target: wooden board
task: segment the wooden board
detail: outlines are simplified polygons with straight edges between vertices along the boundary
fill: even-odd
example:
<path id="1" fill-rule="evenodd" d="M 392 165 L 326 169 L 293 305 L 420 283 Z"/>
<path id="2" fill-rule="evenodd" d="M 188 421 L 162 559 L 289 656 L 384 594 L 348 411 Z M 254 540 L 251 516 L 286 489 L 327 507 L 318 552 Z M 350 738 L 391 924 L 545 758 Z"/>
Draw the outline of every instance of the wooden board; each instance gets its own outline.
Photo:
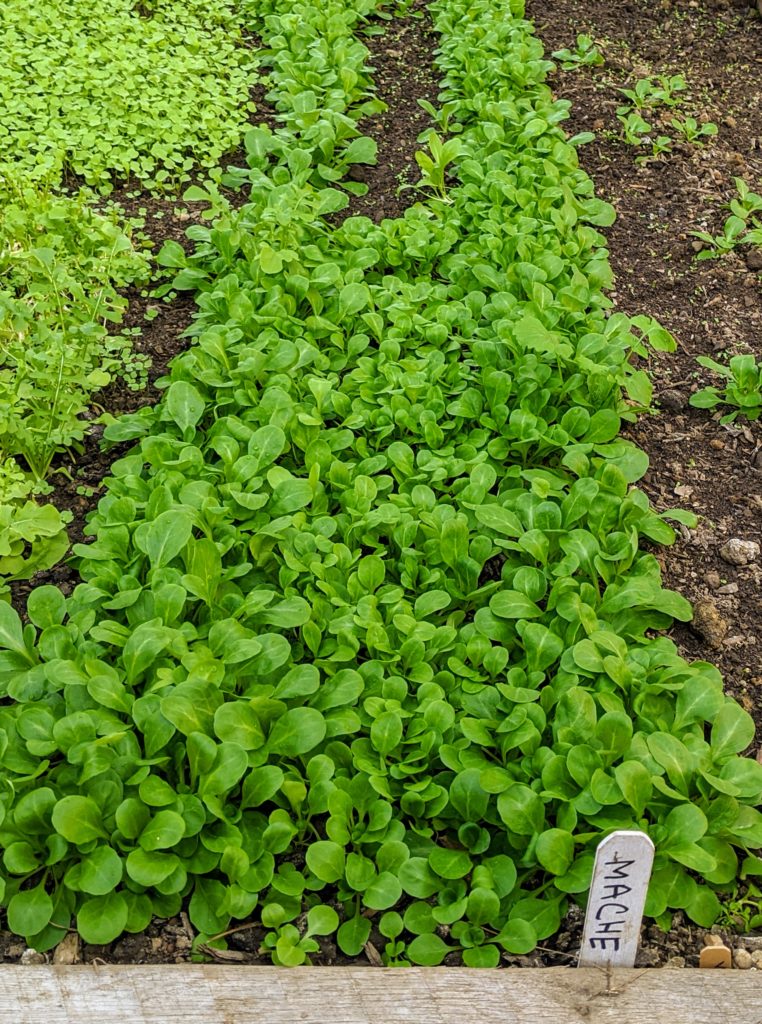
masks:
<path id="1" fill-rule="evenodd" d="M 762 972 L 690 970 L 512 969 L 489 971 L 454 969 L 282 968 L 179 965 L 175 967 L 105 966 L 0 966 L 0 1022 L 11 1024 L 726 1024 L 762 1024 Z"/>

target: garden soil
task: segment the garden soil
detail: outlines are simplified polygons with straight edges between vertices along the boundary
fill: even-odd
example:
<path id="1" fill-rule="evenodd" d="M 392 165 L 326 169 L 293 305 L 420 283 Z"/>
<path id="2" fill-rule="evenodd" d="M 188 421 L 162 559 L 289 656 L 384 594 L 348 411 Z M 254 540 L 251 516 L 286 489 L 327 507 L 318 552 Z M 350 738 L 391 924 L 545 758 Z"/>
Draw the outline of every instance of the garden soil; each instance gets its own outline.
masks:
<path id="1" fill-rule="evenodd" d="M 658 552 L 666 583 L 698 606 L 694 624 L 675 627 L 670 635 L 687 658 L 708 660 L 721 667 L 728 691 L 756 718 L 762 738 L 762 558 L 740 568 L 726 563 L 719 551 L 730 538 L 760 541 L 762 518 L 762 431 L 758 423 L 721 426 L 718 416 L 689 407 L 689 394 L 715 380 L 694 361 L 697 355 L 750 352 L 762 359 L 762 251 L 697 262 L 696 230 L 720 231 L 738 176 L 759 192 L 762 180 L 762 18 L 747 0 L 528 0 L 528 11 L 548 52 L 574 46 L 578 32 L 589 34 L 606 60 L 603 66 L 555 72 L 551 83 L 557 96 L 571 102 L 568 134 L 592 130 L 597 138 L 580 149 L 581 163 L 595 182 L 597 194 L 615 205 L 619 219 L 607 233 L 616 280 L 615 307 L 625 313 L 653 315 L 677 337 L 677 352 L 652 357 L 649 366 L 660 411 L 629 428 L 629 437 L 647 451 L 652 464 L 642 485 L 658 509 L 680 506 L 700 516 L 697 529 L 683 529 L 675 546 Z M 353 199 L 349 212 L 378 219 L 400 216 L 416 197 L 414 189 L 399 189 L 418 179 L 414 159 L 419 134 L 431 123 L 418 100 L 436 101 L 438 86 L 431 66 L 436 43 L 422 0 L 414 0 L 413 11 L 424 15 L 392 22 L 385 34 L 367 38 L 379 93 L 390 109 L 361 127 L 379 142 L 378 165 L 357 168 L 357 178 L 369 184 L 368 195 Z M 683 144 L 661 158 L 635 162 L 640 151 L 618 140 L 618 90 L 652 74 L 684 74 L 689 86 L 684 112 L 718 124 L 719 133 L 704 148 Z M 0 932 L 0 962 L 173 963 L 189 961 L 194 932 L 185 914 L 104 947 L 82 945 L 74 933 L 47 957 L 28 950 L 20 938 Z M 151 299 L 134 293 L 126 326 L 144 328 L 136 347 L 153 358 L 149 391 L 138 395 L 113 388 L 101 395 L 101 404 L 114 414 L 130 411 L 158 397 L 154 383 L 181 349 L 194 306 L 186 295 L 158 305 L 157 317 L 144 321 Z M 74 511 L 73 538 L 78 541 L 115 452 L 100 453 L 96 427 L 79 458 L 61 465 L 73 477 L 58 486 L 52 500 Z M 669 934 L 650 924 L 644 928 L 637 966 L 695 967 L 706 933 L 677 916 Z M 131 215 L 144 208 L 149 233 L 184 241 L 183 232 L 199 208 L 137 194 L 124 187 L 112 197 Z M 506 966 L 556 966 L 574 963 L 581 936 L 582 912 L 573 907 L 559 932 L 527 957 L 504 956 Z M 244 925 L 228 935 L 228 951 L 209 950 L 210 958 L 227 963 L 255 964 L 270 962 L 258 953 L 263 935 L 258 925 Z M 373 932 L 363 956 L 349 961 L 327 940 L 314 964 L 381 965 L 382 937 Z M 54 582 L 68 593 L 77 578 L 64 564 L 32 582 Z M 255 118 L 275 122 L 260 93 L 254 93 L 260 110 Z M 716 928 L 731 946 L 744 946 L 744 936 Z M 14 597 L 22 605 L 30 583 L 16 587 Z"/>

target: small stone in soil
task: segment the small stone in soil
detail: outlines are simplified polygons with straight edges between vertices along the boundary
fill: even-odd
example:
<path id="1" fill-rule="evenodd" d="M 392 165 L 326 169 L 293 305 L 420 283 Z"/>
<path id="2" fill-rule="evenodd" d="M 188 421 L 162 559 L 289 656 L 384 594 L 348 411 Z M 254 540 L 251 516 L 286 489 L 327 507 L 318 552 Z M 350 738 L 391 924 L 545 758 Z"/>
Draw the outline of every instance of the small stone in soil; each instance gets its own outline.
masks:
<path id="1" fill-rule="evenodd" d="M 691 624 L 693 629 L 700 636 L 712 647 L 716 648 L 721 646 L 728 630 L 728 624 L 721 616 L 713 600 L 708 597 L 701 597 L 694 604 L 694 617 Z"/>
<path id="2" fill-rule="evenodd" d="M 678 412 L 684 409 L 687 404 L 687 398 L 685 394 L 678 390 L 665 390 L 659 394 L 658 401 L 661 407 L 669 411 Z"/>
<path id="3" fill-rule="evenodd" d="M 737 583 L 733 582 L 717 588 L 717 593 L 720 595 L 732 595 L 738 593 L 739 588 Z"/>
<path id="4" fill-rule="evenodd" d="M 750 969 L 753 965 L 752 955 L 746 949 L 740 948 L 734 951 L 733 958 L 734 966 L 739 969 L 745 970 Z"/>
<path id="5" fill-rule="evenodd" d="M 686 964 L 686 960 L 684 956 L 673 956 L 668 959 L 664 965 L 665 969 L 673 969 L 684 968 Z"/>
<path id="6" fill-rule="evenodd" d="M 746 565 L 756 560 L 760 553 L 760 546 L 757 542 L 745 540 L 738 538 L 730 538 L 720 549 L 719 554 L 723 560 L 732 565 L 741 566 Z"/>
<path id="7" fill-rule="evenodd" d="M 45 954 L 29 948 L 26 948 L 22 954 L 20 960 L 21 965 L 41 965 L 47 963 L 48 959 Z"/>
<path id="8" fill-rule="evenodd" d="M 755 271 L 762 270 L 762 249 L 752 248 L 747 252 L 746 259 L 746 264 L 749 269 Z"/>

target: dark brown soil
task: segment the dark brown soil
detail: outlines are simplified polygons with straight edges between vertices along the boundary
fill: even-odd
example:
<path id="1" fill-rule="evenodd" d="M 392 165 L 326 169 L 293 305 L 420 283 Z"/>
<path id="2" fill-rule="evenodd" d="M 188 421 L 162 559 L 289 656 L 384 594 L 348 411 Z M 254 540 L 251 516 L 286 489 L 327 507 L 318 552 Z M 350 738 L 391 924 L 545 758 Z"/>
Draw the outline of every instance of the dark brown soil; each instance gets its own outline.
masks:
<path id="1" fill-rule="evenodd" d="M 615 204 L 619 219 L 607 233 L 617 282 L 616 307 L 626 313 L 653 315 L 677 337 L 677 352 L 652 358 L 649 366 L 662 414 L 642 419 L 629 434 L 649 454 L 652 465 L 643 485 L 658 508 L 683 507 L 699 515 L 698 529 L 684 530 L 675 546 L 660 555 L 666 584 L 702 606 L 694 626 L 677 626 L 671 634 L 687 658 L 711 660 L 722 669 L 728 690 L 762 723 L 762 561 L 738 569 L 722 560 L 718 550 L 731 537 L 760 541 L 762 518 L 762 433 L 759 422 L 720 426 L 719 417 L 687 405 L 691 392 L 719 380 L 696 363 L 695 356 L 750 352 L 762 358 L 762 278 L 751 268 L 756 256 L 733 253 L 718 260 L 697 261 L 692 230 L 720 231 L 735 192 L 734 177 L 742 177 L 757 192 L 762 184 L 762 21 L 746 0 L 631 0 L 613 5 L 605 0 L 530 0 L 528 10 L 548 51 L 574 46 L 577 32 L 591 35 L 605 59 L 604 66 L 556 72 L 552 82 L 557 95 L 572 102 L 568 132 L 595 131 L 597 139 L 581 149 L 581 162 L 596 184 L 597 194 Z M 624 100 L 617 91 L 653 74 L 684 74 L 689 88 L 683 112 L 718 124 L 719 134 L 703 147 L 683 143 L 660 159 L 637 164 L 638 150 L 620 140 L 616 109 Z M 660 130 L 668 130 L 669 110 Z"/>
<path id="2" fill-rule="evenodd" d="M 432 124 L 431 118 L 419 104 L 419 100 L 426 100 L 436 106 L 439 82 L 434 63 L 434 52 L 436 44 L 426 0 L 414 0 L 408 16 L 388 22 L 374 21 L 374 28 L 384 27 L 383 35 L 371 35 L 363 41 L 369 50 L 377 96 L 387 105 L 387 111 L 359 125 L 360 130 L 374 138 L 379 146 L 376 165 L 356 165 L 351 176 L 368 185 L 368 195 L 354 198 L 343 215 L 364 215 L 379 223 L 383 218 L 398 218 L 421 197 L 412 186 L 421 177 L 415 159 L 415 151 L 423 147 L 417 143 L 418 136 Z"/>

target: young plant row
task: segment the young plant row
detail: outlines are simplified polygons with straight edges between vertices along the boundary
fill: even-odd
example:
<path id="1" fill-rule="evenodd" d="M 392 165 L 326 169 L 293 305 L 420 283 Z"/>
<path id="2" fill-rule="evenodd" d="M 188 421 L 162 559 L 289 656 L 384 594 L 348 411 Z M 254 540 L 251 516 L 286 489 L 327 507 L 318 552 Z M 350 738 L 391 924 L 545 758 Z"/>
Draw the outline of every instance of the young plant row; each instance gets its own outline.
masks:
<path id="1" fill-rule="evenodd" d="M 687 601 L 662 587 L 651 545 L 672 542 L 674 531 L 634 485 L 648 466 L 644 453 L 619 438 L 621 423 L 650 407 L 651 384 L 632 359 L 673 342 L 655 322 L 610 313 L 611 274 L 599 226 L 612 222 L 613 210 L 598 200 L 559 124 L 568 112 L 543 83 L 550 68 L 517 0 L 438 0 L 433 4 L 450 140 L 432 135 L 420 161 L 427 198 L 396 220 L 330 219 L 348 204 L 342 174 L 375 153 L 356 125 L 378 106 L 357 29 L 375 2 L 268 0 L 261 29 L 279 129 L 255 128 L 246 136 L 247 165 L 230 176 L 249 190 L 249 202 L 234 212 L 210 189 L 214 224 L 190 229 L 195 253 L 167 244 L 161 258 L 198 297 L 192 347 L 174 361 L 161 404 L 110 426 L 108 440 L 139 442 L 119 461 L 78 555 L 82 582 L 68 599 L 49 586 L 31 593 L 28 625 L 0 604 L 0 733 L 2 884 L 9 927 L 41 950 L 55 945 L 72 920 L 86 941 L 106 942 L 186 906 L 201 941 L 221 945 L 230 923 L 254 917 L 276 964 L 303 964 L 333 933 L 343 954 L 358 955 L 372 934 L 387 963 L 438 964 L 451 952 L 471 966 L 495 966 L 503 952 L 525 953 L 557 930 L 570 900 L 585 900 L 596 842 L 613 828 L 642 827 L 658 846 L 647 912 L 667 927 L 676 908 L 708 927 L 739 877 L 760 871 L 762 766 L 739 755 L 754 737 L 751 717 L 723 694 L 719 673 L 706 663 L 687 664 L 657 631 L 691 614 Z"/>
<path id="2" fill-rule="evenodd" d="M 115 216 L 95 213 L 92 190 L 62 191 L 73 175 L 102 192 L 110 192 L 114 179 L 159 189 L 184 179 L 192 167 L 214 168 L 224 154 L 239 144 L 252 107 L 248 93 L 256 77 L 256 53 L 242 42 L 242 8 L 226 0 L 182 2 L 158 0 L 149 3 L 13 0 L 0 8 L 0 40 L 5 57 L 0 72 L 0 420 L 0 593 L 7 594 L 9 580 L 27 578 L 58 561 L 68 548 L 64 515 L 52 505 L 40 506 L 31 496 L 47 491 L 54 457 L 78 446 L 88 425 L 85 418 L 98 391 L 115 378 L 136 389 L 144 382 L 144 361 L 132 354 L 130 340 L 118 328 L 127 305 L 120 296 L 127 285 L 145 285 L 151 272 L 147 257 L 133 247 L 130 230 Z"/>
<path id="3" fill-rule="evenodd" d="M 127 286 L 146 282 L 150 273 L 149 262 L 114 218 L 96 214 L 83 196 L 57 196 L 29 184 L 5 179 L 0 222 L 0 594 L 7 590 L 7 581 L 27 578 L 59 561 L 69 546 L 65 528 L 66 517 L 52 505 L 39 506 L 31 496 L 50 489 L 46 484 L 55 454 L 78 445 L 85 435 L 92 396 L 117 376 L 136 389 L 141 383 L 141 363 L 132 352 L 130 336 L 118 333 L 127 304 L 120 291 Z"/>

